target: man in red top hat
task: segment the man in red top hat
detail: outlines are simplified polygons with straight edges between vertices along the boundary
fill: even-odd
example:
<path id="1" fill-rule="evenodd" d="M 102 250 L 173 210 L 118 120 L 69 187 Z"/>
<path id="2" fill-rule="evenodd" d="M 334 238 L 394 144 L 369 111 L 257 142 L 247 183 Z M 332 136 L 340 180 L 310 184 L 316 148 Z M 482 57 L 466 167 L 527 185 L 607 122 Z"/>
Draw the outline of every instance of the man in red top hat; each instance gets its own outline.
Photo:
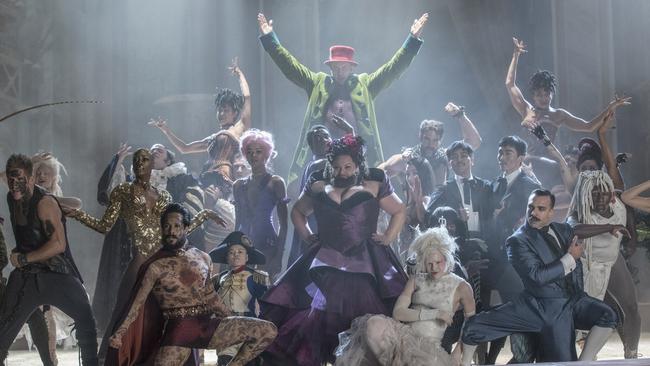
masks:
<path id="1" fill-rule="evenodd" d="M 374 109 L 374 98 L 404 72 L 418 52 L 423 40 L 419 38 L 428 18 L 427 12 L 414 21 L 408 37 L 402 46 L 388 62 L 372 73 L 353 74 L 354 67 L 358 64 L 354 60 L 354 51 L 352 47 L 336 45 L 330 48 L 330 58 L 324 62 L 331 68 L 331 74 L 313 71 L 302 64 L 281 45 L 273 29 L 273 23 L 260 13 L 257 18 L 262 35 L 260 39 L 265 50 L 288 79 L 306 91 L 309 98 L 307 110 L 301 132 L 300 142 L 297 146 L 287 181 L 289 185 L 300 177 L 311 156 L 306 139 L 307 132 L 315 125 L 325 125 L 330 131 L 333 137 L 337 138 L 349 132 L 349 126 L 368 143 L 366 157 L 370 166 L 375 167 L 384 161 Z"/>

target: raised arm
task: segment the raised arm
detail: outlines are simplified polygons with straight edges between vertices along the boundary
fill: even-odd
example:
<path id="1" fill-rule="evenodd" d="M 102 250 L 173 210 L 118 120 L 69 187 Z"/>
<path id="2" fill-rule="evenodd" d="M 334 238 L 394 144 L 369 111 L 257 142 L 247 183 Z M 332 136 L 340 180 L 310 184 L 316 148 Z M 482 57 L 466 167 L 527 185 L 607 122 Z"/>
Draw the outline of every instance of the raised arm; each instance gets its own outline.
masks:
<path id="1" fill-rule="evenodd" d="M 609 112 L 606 116 L 602 125 L 598 129 L 598 137 L 602 152 L 602 156 L 606 167 L 607 167 L 607 172 L 613 182 L 615 190 L 624 190 L 624 180 L 616 163 L 614 155 L 610 147 L 606 137 L 607 130 L 612 127 L 614 120 L 614 112 Z"/>
<path id="2" fill-rule="evenodd" d="M 561 176 L 566 189 L 568 191 L 572 193 L 577 180 L 577 176 L 573 174 L 565 159 L 557 148 L 552 142 L 541 125 L 538 125 L 530 132 L 535 136 L 546 146 L 547 151 L 552 158 L 559 164 Z"/>
<path id="3" fill-rule="evenodd" d="M 241 92 L 244 99 L 244 103 L 241 111 L 239 120 L 234 127 L 234 134 L 239 137 L 246 131 L 251 128 L 252 122 L 251 116 L 252 112 L 251 101 L 251 94 L 247 80 L 244 74 L 238 66 L 238 60 L 236 57 L 229 68 L 233 74 L 238 78 Z"/>
<path id="4" fill-rule="evenodd" d="M 197 153 L 206 152 L 208 148 L 211 137 L 206 138 L 188 143 L 186 143 L 174 134 L 168 126 L 166 120 L 160 118 L 156 119 L 151 119 L 148 123 L 148 125 L 153 126 L 159 128 L 176 149 L 182 154 Z"/>
<path id="5" fill-rule="evenodd" d="M 428 13 L 424 13 L 420 18 L 414 20 L 410 30 L 409 36 L 400 48 L 389 61 L 374 72 L 368 75 L 363 74 L 367 79 L 368 90 L 373 98 L 377 96 L 381 91 L 387 87 L 405 71 L 417 54 L 423 42 L 420 38 L 421 33 L 424 26 L 428 20 Z"/>
<path id="6" fill-rule="evenodd" d="M 449 102 L 445 107 L 445 111 L 451 116 L 457 120 L 459 124 L 461 129 L 461 133 L 463 137 L 463 141 L 470 145 L 475 151 L 479 148 L 482 142 L 480 134 L 472 122 L 467 116 L 464 110 L 464 107 L 458 106 L 451 102 Z"/>
<path id="7" fill-rule="evenodd" d="M 650 212 L 650 197 L 645 197 L 641 196 L 641 193 L 650 190 L 650 180 L 649 180 L 623 192 L 621 196 L 622 201 L 627 205 L 636 209 L 646 212 Z"/>
<path id="8" fill-rule="evenodd" d="M 263 47 L 280 70 L 291 82 L 302 88 L 309 94 L 314 86 L 317 73 L 312 71 L 301 63 L 286 49 L 281 45 L 277 36 L 273 30 L 273 20 L 267 20 L 263 13 L 259 13 L 257 17 L 260 30 L 263 35 L 259 37 Z"/>
<path id="9" fill-rule="evenodd" d="M 523 53 L 527 52 L 525 48 L 526 46 L 523 41 L 513 37 L 514 49 L 512 59 L 508 69 L 505 84 L 512 104 L 523 119 L 527 115 L 527 111 L 532 109 L 532 105 L 525 99 L 520 89 L 516 84 L 516 71 L 517 69 L 519 56 Z"/>
<path id="10" fill-rule="evenodd" d="M 610 113 L 614 113 L 618 107 L 630 104 L 631 97 L 620 97 L 617 95 L 602 112 L 590 121 L 587 121 L 579 117 L 574 116 L 569 112 L 563 109 L 558 109 L 558 112 L 561 113 L 560 122 L 573 131 L 584 132 L 595 132 L 605 121 L 605 120 Z"/>
<path id="11" fill-rule="evenodd" d="M 115 332 L 109 339 L 109 343 L 111 347 L 119 349 L 122 345 L 122 339 L 129 327 L 137 317 L 142 307 L 146 301 L 154 286 L 161 274 L 160 271 L 154 263 L 150 264 L 145 273 L 137 293 L 126 317 Z"/>

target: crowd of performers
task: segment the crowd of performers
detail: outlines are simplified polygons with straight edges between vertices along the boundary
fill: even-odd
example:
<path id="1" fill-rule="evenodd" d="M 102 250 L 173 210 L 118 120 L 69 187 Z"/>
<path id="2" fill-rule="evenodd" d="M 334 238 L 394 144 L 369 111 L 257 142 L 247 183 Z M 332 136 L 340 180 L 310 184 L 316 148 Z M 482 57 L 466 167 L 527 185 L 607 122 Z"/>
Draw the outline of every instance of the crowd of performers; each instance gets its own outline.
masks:
<path id="1" fill-rule="evenodd" d="M 44 365 L 57 365 L 55 328 L 73 323 L 83 365 L 177 365 L 198 364 L 205 349 L 217 350 L 219 365 L 413 365 L 493 364 L 509 336 L 514 362 L 593 360 L 614 329 L 620 334 L 625 358 L 638 358 L 640 321 L 633 279 L 626 261 L 635 249 L 635 212 L 650 210 L 650 199 L 640 195 L 650 188 L 650 181 L 626 190 L 619 168 L 626 155 L 615 156 L 605 138 L 617 108 L 631 101 L 617 97 L 590 122 L 550 104 L 557 87 L 555 75 L 541 70 L 530 78 L 530 99 L 526 99 L 516 83 L 517 60 L 525 51 L 524 42 L 516 40 L 505 84 L 513 105 L 522 117 L 520 137 L 512 134 L 498 140 L 497 161 L 501 171 L 493 181 L 473 175 L 474 158 L 483 141 L 462 107 L 449 103 L 444 110 L 459 124 L 463 139 L 442 147 L 444 123 L 432 120 L 421 121 L 418 143 L 384 160 L 373 99 L 405 71 L 422 46 L 421 33 L 429 15 L 415 19 L 405 42 L 388 62 L 372 73 L 355 74 L 354 49 L 342 45 L 330 47 L 329 73 L 311 71 L 284 49 L 266 16 L 258 14 L 262 46 L 285 76 L 308 93 L 308 106 L 287 182 L 268 168 L 276 153 L 271 132 L 252 129 L 251 96 L 246 78 L 235 61 L 230 69 L 239 82 L 242 94 L 224 88 L 216 97 L 218 132 L 187 144 L 171 131 L 180 124 L 158 119 L 148 123 L 160 130 L 179 154 L 204 153 L 208 157 L 200 176 L 189 171 L 172 150 L 159 143 L 134 151 L 130 171 L 122 166 L 132 147 L 122 144 L 99 180 L 97 199 L 107 209 L 100 219 L 83 212 L 81 200 L 63 195 L 60 184 L 62 166 L 52 154 L 12 155 L 6 163 L 7 200 L 16 246 L 9 255 L 0 230 L 0 267 L 11 263 L 15 269 L 3 280 L 0 316 L 0 359 L 4 360 L 15 337 L 27 323 Z M 66 232 L 67 217 L 105 235 L 92 305 L 73 259 Z M 561 152 L 553 143 L 557 130 L 563 126 L 575 131 L 597 132 L 599 142 L 584 137 L 575 148 Z M 287 241 L 289 214 L 294 227 L 293 240 Z M 285 269 L 281 263 L 284 252 L 290 258 Z"/>

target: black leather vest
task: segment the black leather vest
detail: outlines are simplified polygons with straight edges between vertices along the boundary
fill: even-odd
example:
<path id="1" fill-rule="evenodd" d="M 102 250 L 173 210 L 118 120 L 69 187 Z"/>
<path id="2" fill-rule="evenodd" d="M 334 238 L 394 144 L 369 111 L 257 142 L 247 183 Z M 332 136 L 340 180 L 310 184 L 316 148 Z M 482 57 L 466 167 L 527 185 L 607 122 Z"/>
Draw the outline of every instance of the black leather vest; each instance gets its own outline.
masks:
<path id="1" fill-rule="evenodd" d="M 41 187 L 35 185 L 33 193 L 28 205 L 25 225 L 19 225 L 15 216 L 16 208 L 16 202 L 8 193 L 7 198 L 12 226 L 16 242 L 16 251 L 20 253 L 28 253 L 39 249 L 48 242 L 49 237 L 45 231 L 44 226 L 38 215 L 38 204 L 48 193 Z M 65 217 L 62 213 L 62 221 L 64 229 L 64 236 L 66 243 L 66 248 L 64 253 L 55 256 L 43 262 L 35 263 L 31 263 L 23 269 L 35 272 L 46 270 L 60 273 L 71 274 L 77 277 L 81 280 L 81 277 L 72 257 L 68 243 L 67 236 L 67 231 L 65 225 Z"/>

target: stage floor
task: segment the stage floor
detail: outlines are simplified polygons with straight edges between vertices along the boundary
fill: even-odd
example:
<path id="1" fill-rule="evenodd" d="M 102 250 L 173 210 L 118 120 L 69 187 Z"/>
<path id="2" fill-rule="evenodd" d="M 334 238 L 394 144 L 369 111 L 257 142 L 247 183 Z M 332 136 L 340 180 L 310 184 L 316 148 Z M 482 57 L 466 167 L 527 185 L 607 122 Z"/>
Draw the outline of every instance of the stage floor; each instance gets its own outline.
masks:
<path id="1" fill-rule="evenodd" d="M 622 360 L 610 363 L 598 362 L 598 365 L 608 364 L 623 365 L 650 365 L 650 333 L 643 333 L 640 340 L 639 352 L 645 359 L 627 363 L 622 361 L 623 349 L 621 341 L 617 334 L 613 335 L 603 349 L 599 354 L 599 360 Z M 33 351 L 10 351 L 6 366 L 38 366 L 42 365 L 37 353 L 34 349 Z M 59 366 L 71 366 L 78 365 L 78 354 L 76 349 L 68 351 L 58 350 Z M 205 351 L 205 365 L 216 365 L 216 356 L 214 351 Z M 497 364 L 505 364 L 510 358 L 510 351 L 508 345 L 500 354 Z M 587 363 L 582 364 L 587 366 Z"/>

